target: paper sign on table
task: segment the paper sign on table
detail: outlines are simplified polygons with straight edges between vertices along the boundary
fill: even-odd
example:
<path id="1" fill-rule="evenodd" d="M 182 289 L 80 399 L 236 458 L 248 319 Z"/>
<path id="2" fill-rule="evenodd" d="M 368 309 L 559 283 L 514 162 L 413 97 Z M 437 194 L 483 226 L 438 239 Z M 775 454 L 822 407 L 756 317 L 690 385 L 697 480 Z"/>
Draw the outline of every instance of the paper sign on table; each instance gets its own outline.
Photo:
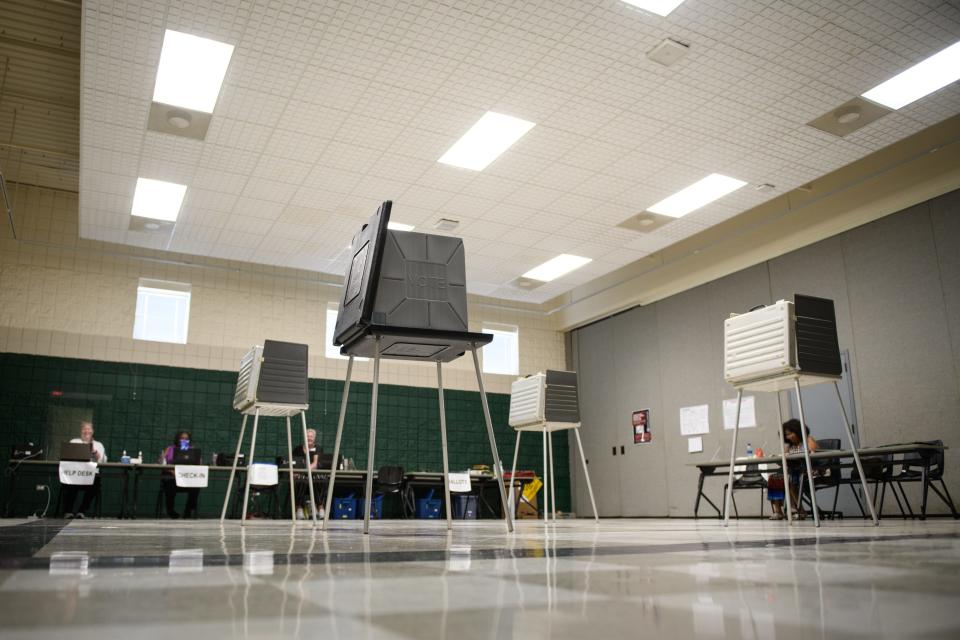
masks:
<path id="1" fill-rule="evenodd" d="M 704 434 L 709 433 L 709 405 L 705 404 L 680 408 L 680 423 L 681 435 L 686 436 Z"/>
<path id="2" fill-rule="evenodd" d="M 273 486 L 278 484 L 278 466 L 274 464 L 259 463 L 249 464 L 248 472 L 250 475 L 250 484 L 256 486 Z"/>
<path id="3" fill-rule="evenodd" d="M 182 488 L 206 488 L 208 484 L 209 470 L 207 465 L 175 465 L 174 469 L 176 486 Z"/>
<path id="4" fill-rule="evenodd" d="M 467 493 L 471 491 L 471 481 L 470 472 L 465 473 L 449 473 L 449 479 L 450 491 L 453 492 Z"/>
<path id="5" fill-rule="evenodd" d="M 703 441 L 701 436 L 697 436 L 688 438 L 688 453 L 697 453 L 703 451 Z"/>
<path id="6" fill-rule="evenodd" d="M 743 396 L 741 405 L 740 416 L 740 428 L 751 428 L 757 426 L 755 408 L 755 396 Z M 736 398 L 723 400 L 724 430 L 733 430 L 735 426 L 736 416 L 737 402 Z"/>
<path id="7" fill-rule="evenodd" d="M 59 478 L 61 484 L 68 485 L 88 486 L 93 484 L 97 473 L 97 464 L 93 462 L 61 461 L 59 464 Z"/>

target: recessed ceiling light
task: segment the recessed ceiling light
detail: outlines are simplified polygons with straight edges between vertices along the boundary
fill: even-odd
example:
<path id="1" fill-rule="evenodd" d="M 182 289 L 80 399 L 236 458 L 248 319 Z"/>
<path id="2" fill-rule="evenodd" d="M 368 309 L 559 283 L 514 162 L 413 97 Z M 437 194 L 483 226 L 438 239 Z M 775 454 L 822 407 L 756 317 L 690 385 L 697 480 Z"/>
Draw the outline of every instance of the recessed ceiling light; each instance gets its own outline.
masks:
<path id="1" fill-rule="evenodd" d="M 165 104 L 212 114 L 229 63 L 234 49 L 233 45 L 166 29 L 154 90 L 153 101 Z"/>
<path id="2" fill-rule="evenodd" d="M 748 183 L 740 180 L 719 174 L 710 174 L 710 175 L 647 208 L 651 212 L 674 217 L 681 217 L 742 187 Z"/>
<path id="3" fill-rule="evenodd" d="M 488 111 L 440 158 L 437 162 L 478 171 L 482 170 L 511 146 L 531 129 L 535 123 L 506 115 Z"/>
<path id="4" fill-rule="evenodd" d="M 900 73 L 863 94 L 862 97 L 892 109 L 899 109 L 955 81 L 960 79 L 960 42 L 957 42 Z"/>
<path id="5" fill-rule="evenodd" d="M 388 229 L 400 231 L 412 231 L 415 227 L 411 225 L 392 221 L 388 221 Z"/>
<path id="6" fill-rule="evenodd" d="M 522 277 L 547 282 L 551 281 L 575 270 L 589 263 L 593 259 L 567 254 L 562 254 L 550 260 L 549 260 L 525 273 Z"/>
<path id="7" fill-rule="evenodd" d="M 651 12 L 661 16 L 666 16 L 672 12 L 675 8 L 684 2 L 684 0 L 622 0 L 628 4 Z"/>
<path id="8" fill-rule="evenodd" d="M 131 215 L 144 217 L 158 220 L 173 221 L 177 219 L 187 186 L 158 180 L 138 178 L 131 211 Z"/>

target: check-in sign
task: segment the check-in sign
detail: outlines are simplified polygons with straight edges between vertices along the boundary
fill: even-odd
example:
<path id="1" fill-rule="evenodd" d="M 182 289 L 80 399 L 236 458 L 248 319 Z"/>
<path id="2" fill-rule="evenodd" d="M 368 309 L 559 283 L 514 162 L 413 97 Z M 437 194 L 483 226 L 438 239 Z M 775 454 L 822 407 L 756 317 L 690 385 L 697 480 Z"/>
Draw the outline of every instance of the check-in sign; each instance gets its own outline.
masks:
<path id="1" fill-rule="evenodd" d="M 87 486 L 93 484 L 97 473 L 97 464 L 93 462 L 61 461 L 59 464 L 59 477 L 61 484 Z"/>
<path id="2" fill-rule="evenodd" d="M 451 492 L 467 493 L 471 491 L 471 478 L 469 473 L 449 473 L 449 487 Z"/>
<path id="3" fill-rule="evenodd" d="M 177 487 L 186 488 L 204 488 L 208 487 L 209 470 L 208 466 L 204 465 L 175 465 L 174 472 Z"/>

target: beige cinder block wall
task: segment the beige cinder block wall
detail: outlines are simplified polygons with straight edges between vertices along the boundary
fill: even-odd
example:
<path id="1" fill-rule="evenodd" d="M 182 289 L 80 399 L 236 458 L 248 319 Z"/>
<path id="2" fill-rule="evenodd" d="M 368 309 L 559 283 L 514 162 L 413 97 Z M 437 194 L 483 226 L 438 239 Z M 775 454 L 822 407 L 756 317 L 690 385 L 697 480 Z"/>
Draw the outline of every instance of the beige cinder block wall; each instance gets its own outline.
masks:
<path id="1" fill-rule="evenodd" d="M 340 278 L 307 271 L 203 258 L 80 239 L 78 235 L 78 199 L 75 193 L 14 185 L 16 240 L 8 220 L 0 220 L 0 352 L 10 352 L 236 371 L 242 353 L 267 338 L 307 343 L 311 350 L 310 377 L 344 379 L 347 361 L 324 357 L 326 308 L 340 299 Z M 555 329 L 552 318 L 529 306 L 470 296 L 470 330 L 479 331 L 485 322 L 519 327 L 521 374 L 548 368 L 564 367 L 564 335 Z M 137 287 L 140 277 L 189 283 L 192 291 L 188 343 L 183 345 L 132 340 Z M 437 383 L 434 365 L 392 361 L 381 367 L 381 380 L 386 383 L 433 387 Z M 444 383 L 447 388 L 474 390 L 478 387 L 468 355 L 445 367 Z M 485 375 L 487 391 L 508 392 L 513 376 Z M 355 379 L 370 380 L 373 363 L 365 362 L 355 366 Z"/>

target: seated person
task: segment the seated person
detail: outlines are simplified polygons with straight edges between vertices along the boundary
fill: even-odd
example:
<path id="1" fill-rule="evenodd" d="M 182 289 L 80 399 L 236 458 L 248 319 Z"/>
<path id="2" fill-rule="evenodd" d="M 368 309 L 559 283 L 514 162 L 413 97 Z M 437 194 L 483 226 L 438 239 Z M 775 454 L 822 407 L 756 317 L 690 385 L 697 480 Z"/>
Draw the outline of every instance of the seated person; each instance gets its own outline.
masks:
<path id="1" fill-rule="evenodd" d="M 183 488 L 177 487 L 173 471 L 164 471 L 163 488 L 165 495 L 167 516 L 173 519 L 177 519 L 181 516 L 175 510 L 175 497 L 178 492 L 184 492 L 188 493 L 184 518 L 196 518 L 199 488 Z M 191 439 L 191 435 L 188 431 L 182 430 L 177 433 L 174 439 L 174 443 L 166 448 L 161 455 L 161 462 L 169 465 L 174 463 L 175 451 L 185 451 L 194 448 Z"/>
<path id="2" fill-rule="evenodd" d="M 94 498 L 99 491 L 100 483 L 100 476 L 96 475 L 93 485 L 62 485 L 62 507 L 65 518 L 84 518 L 91 505 Z M 99 463 L 107 462 L 104 445 L 93 438 L 94 434 L 93 424 L 89 421 L 81 421 L 79 437 L 71 439 L 71 443 L 92 444 L 92 450 L 91 461 Z M 79 509 L 75 511 L 74 506 L 79 493 L 83 493 Z"/>
<path id="3" fill-rule="evenodd" d="M 309 503 L 309 489 L 306 484 L 306 474 L 297 474 L 298 479 L 296 492 L 298 512 L 298 517 L 310 518 Z M 309 466 L 312 471 L 317 471 L 320 450 L 316 443 L 316 430 L 311 428 L 306 430 L 307 438 L 306 448 L 309 453 Z M 294 448 L 293 454 L 295 458 L 300 457 L 306 459 L 306 455 L 304 452 L 304 446 L 301 444 Z M 315 489 L 315 499 L 319 500 L 319 477 L 315 477 L 314 481 Z"/>
<path id="4" fill-rule="evenodd" d="M 771 502 L 773 513 L 769 519 L 773 520 L 784 520 L 783 503 L 784 480 L 783 475 L 777 473 L 769 475 L 768 482 L 768 496 Z M 803 452 L 803 441 L 800 420 L 792 419 L 783 423 L 782 430 L 787 454 Z M 801 476 L 806 468 L 802 465 L 788 463 L 788 469 L 790 480 L 789 489 L 793 506 L 798 518 L 803 519 L 805 515 L 802 504 L 799 499 L 798 490 Z M 811 453 L 817 450 L 818 446 L 808 429 L 807 447 Z M 819 474 L 821 470 L 814 470 L 815 474 Z"/>

